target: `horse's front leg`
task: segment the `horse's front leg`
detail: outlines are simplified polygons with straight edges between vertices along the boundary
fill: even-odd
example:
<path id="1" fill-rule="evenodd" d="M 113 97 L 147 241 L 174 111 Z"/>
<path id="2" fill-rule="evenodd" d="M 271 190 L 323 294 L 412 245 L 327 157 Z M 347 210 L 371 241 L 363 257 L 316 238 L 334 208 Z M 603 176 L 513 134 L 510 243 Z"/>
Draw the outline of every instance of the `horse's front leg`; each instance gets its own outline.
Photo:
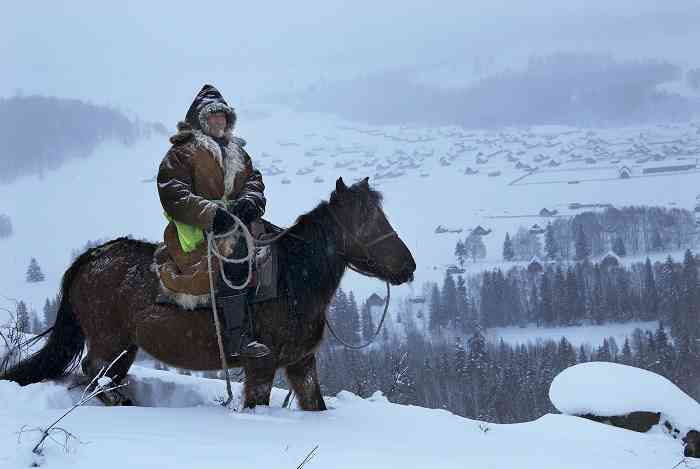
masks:
<path id="1" fill-rule="evenodd" d="M 326 410 L 326 406 L 322 396 L 316 366 L 315 353 L 305 357 L 298 362 L 286 367 L 286 372 L 287 380 L 291 388 L 295 393 L 300 407 L 304 410 L 310 410 L 317 411 Z"/>
<path id="2" fill-rule="evenodd" d="M 262 405 L 269 406 L 271 392 L 276 370 L 276 366 L 272 360 L 253 360 L 245 366 L 245 374 L 246 376 L 244 388 L 245 399 L 244 408 L 253 408 L 257 405 Z"/>

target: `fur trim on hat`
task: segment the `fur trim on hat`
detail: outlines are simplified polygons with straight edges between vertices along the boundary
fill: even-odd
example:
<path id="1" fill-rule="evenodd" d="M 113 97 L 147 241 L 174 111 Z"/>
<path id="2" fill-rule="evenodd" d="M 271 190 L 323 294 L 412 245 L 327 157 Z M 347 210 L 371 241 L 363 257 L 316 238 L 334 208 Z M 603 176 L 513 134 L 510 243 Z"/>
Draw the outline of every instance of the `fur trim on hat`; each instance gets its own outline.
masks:
<path id="1" fill-rule="evenodd" d="M 233 108 L 220 101 L 215 101 L 205 105 L 200 110 L 198 114 L 198 119 L 201 129 L 207 134 L 209 134 L 208 120 L 208 116 L 217 112 L 222 112 L 226 114 L 227 120 L 227 124 L 225 130 L 226 133 L 231 133 L 235 127 L 237 117 Z"/>

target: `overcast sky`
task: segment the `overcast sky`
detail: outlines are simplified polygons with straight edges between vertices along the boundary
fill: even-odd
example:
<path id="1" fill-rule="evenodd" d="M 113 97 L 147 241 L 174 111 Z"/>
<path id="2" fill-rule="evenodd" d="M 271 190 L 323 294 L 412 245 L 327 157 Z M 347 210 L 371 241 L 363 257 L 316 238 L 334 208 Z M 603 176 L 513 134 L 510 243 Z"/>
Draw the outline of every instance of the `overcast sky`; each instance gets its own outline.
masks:
<path id="1" fill-rule="evenodd" d="M 517 63 L 529 55 L 561 51 L 589 51 L 609 53 L 620 58 L 663 58 L 685 66 L 700 66 L 695 50 L 699 38 L 700 2 L 688 0 L 659 1 L 641 0 L 495 0 L 396 2 L 323 0 L 314 2 L 220 2 L 196 3 L 125 1 L 102 4 L 92 1 L 14 2 L 3 7 L 0 23 L 0 95 L 7 96 L 17 91 L 81 98 L 135 112 L 144 118 L 171 124 L 183 113 L 203 82 L 215 83 L 234 106 L 244 105 L 268 95 L 323 79 L 351 77 L 389 68 L 448 63 L 480 56 L 493 56 L 499 64 Z"/>

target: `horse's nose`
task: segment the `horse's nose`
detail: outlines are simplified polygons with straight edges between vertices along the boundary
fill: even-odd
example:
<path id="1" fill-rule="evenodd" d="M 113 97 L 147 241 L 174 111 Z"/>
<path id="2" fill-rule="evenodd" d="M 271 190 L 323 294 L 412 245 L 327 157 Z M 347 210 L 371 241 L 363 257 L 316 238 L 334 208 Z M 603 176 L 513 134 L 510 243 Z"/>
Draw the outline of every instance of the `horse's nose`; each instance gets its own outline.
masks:
<path id="1" fill-rule="evenodd" d="M 400 271 L 403 272 L 403 283 L 408 282 L 412 282 L 414 278 L 414 274 L 416 267 L 415 263 L 412 259 L 404 262 Z"/>

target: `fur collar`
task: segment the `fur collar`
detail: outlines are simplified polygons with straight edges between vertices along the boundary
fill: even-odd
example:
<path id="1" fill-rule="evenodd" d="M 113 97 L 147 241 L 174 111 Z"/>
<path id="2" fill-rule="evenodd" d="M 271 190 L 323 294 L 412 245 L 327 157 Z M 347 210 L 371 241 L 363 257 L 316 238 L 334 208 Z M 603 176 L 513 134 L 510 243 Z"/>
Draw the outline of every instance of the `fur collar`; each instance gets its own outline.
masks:
<path id="1" fill-rule="evenodd" d="M 226 158 L 222 158 L 221 149 L 215 140 L 200 130 L 195 130 L 188 124 L 184 122 L 178 122 L 178 133 L 170 137 L 170 142 L 174 145 L 180 145 L 192 141 L 197 146 L 211 153 L 224 172 L 224 195 L 229 196 L 233 190 L 234 183 L 236 175 L 245 169 L 245 159 L 243 147 L 247 144 L 244 139 L 234 136 L 229 131 L 226 136 L 227 145 L 223 148 L 226 153 Z"/>
<path id="2" fill-rule="evenodd" d="M 236 138 L 230 138 L 228 144 L 223 148 L 226 153 L 226 158 L 222 158 L 221 149 L 214 139 L 199 130 L 193 130 L 195 145 L 207 150 L 212 154 L 224 172 L 224 195 L 229 196 L 233 190 L 234 182 L 236 175 L 245 169 L 245 161 L 242 147 Z"/>

